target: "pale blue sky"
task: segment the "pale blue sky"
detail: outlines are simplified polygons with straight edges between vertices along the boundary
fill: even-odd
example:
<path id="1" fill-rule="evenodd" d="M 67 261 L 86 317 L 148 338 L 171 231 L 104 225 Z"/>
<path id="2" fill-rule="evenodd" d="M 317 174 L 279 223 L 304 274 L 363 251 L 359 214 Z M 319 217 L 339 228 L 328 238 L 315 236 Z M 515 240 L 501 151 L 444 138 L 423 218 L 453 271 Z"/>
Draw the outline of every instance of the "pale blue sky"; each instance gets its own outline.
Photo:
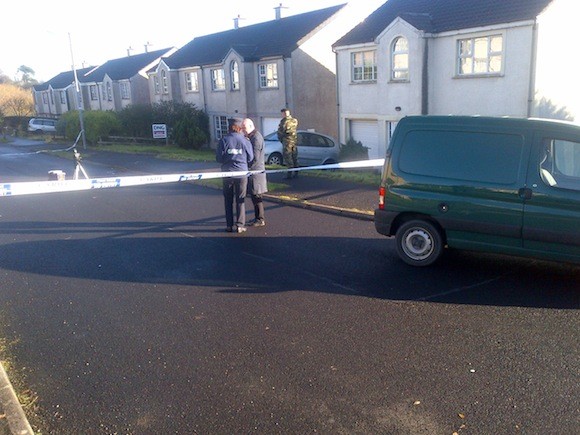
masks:
<path id="1" fill-rule="evenodd" d="M 0 29 L 0 71 L 13 78 L 19 65 L 25 65 L 33 69 L 37 80 L 44 81 L 72 68 L 70 36 L 75 67 L 97 65 L 108 60 L 126 56 L 128 47 L 133 47 L 132 54 L 142 53 L 147 42 L 151 44 L 149 51 L 175 46 L 179 48 L 197 36 L 210 34 L 234 28 L 234 17 L 241 16 L 241 27 L 275 19 L 274 8 L 280 4 L 280 0 L 248 0 L 244 1 L 224 0 L 202 4 L 199 0 L 185 3 L 177 0 L 165 0 L 155 3 L 130 0 L 102 0 L 90 4 L 67 0 L 30 0 L 25 4 L 13 1 L 5 2 L 2 7 L 2 25 Z M 346 3 L 361 15 L 360 21 L 387 0 L 287 0 L 283 2 L 282 16 L 288 16 Z M 163 5 L 162 9 L 154 6 Z"/>

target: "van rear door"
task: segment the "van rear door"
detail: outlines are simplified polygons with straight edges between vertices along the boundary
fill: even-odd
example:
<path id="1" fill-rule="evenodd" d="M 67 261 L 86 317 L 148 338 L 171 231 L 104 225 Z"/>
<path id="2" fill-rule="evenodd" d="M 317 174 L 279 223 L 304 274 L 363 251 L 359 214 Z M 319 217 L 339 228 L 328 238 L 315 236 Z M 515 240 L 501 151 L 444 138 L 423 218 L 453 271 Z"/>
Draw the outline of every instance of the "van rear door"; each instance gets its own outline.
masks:
<path id="1" fill-rule="evenodd" d="M 523 235 L 524 239 L 524 248 L 544 257 L 559 260 L 580 262 L 580 128 L 569 127 L 537 132 L 534 139 L 534 148 L 528 171 L 527 185 L 532 196 L 525 202 Z"/>

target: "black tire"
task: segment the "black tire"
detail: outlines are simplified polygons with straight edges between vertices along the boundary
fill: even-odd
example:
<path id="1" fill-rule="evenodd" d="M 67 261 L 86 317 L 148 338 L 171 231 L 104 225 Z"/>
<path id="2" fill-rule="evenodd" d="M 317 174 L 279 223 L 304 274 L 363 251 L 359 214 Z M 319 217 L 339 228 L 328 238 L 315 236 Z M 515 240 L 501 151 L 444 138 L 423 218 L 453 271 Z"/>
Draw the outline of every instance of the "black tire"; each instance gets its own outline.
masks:
<path id="1" fill-rule="evenodd" d="M 269 165 L 283 165 L 283 158 L 281 154 L 276 152 L 277 153 L 272 153 L 268 158 L 267 162 L 265 162 Z"/>
<path id="2" fill-rule="evenodd" d="M 402 224 L 396 232 L 396 247 L 398 255 L 405 263 L 415 266 L 430 266 L 442 256 L 444 245 L 443 237 L 439 229 L 431 223 L 425 220 L 412 220 Z"/>

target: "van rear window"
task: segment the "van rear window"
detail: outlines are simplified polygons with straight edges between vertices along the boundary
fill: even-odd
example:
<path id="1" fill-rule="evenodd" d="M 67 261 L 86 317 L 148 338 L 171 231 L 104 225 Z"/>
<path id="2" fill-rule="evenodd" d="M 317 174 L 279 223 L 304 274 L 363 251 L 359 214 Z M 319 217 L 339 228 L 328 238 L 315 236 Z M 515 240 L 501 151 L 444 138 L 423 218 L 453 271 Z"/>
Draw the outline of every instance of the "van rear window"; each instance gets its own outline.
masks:
<path id="1" fill-rule="evenodd" d="M 400 170 L 412 174 L 497 184 L 513 184 L 517 181 L 523 149 L 524 140 L 523 136 L 508 134 L 472 132 L 448 131 L 421 131 L 409 131 L 405 136 L 398 160 Z"/>

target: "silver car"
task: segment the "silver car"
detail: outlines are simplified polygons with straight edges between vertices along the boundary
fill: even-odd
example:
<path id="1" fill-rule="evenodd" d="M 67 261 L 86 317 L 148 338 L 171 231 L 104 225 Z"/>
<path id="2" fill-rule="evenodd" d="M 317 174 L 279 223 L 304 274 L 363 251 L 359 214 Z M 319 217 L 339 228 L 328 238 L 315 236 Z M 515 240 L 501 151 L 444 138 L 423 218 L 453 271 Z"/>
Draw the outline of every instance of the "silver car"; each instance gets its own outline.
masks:
<path id="1" fill-rule="evenodd" d="M 300 166 L 308 166 L 337 163 L 340 149 L 338 141 L 329 136 L 309 131 L 302 130 L 298 130 L 297 134 L 298 156 L 298 162 Z M 279 165 L 283 165 L 283 148 L 282 143 L 278 140 L 276 131 L 264 137 L 265 143 L 265 151 L 264 155 L 266 164 L 271 165 L 275 164 Z"/>
<path id="2" fill-rule="evenodd" d="M 56 132 L 56 119 L 36 118 L 32 118 L 29 122 L 28 127 L 28 131 L 40 134 L 47 132 L 53 133 Z"/>

